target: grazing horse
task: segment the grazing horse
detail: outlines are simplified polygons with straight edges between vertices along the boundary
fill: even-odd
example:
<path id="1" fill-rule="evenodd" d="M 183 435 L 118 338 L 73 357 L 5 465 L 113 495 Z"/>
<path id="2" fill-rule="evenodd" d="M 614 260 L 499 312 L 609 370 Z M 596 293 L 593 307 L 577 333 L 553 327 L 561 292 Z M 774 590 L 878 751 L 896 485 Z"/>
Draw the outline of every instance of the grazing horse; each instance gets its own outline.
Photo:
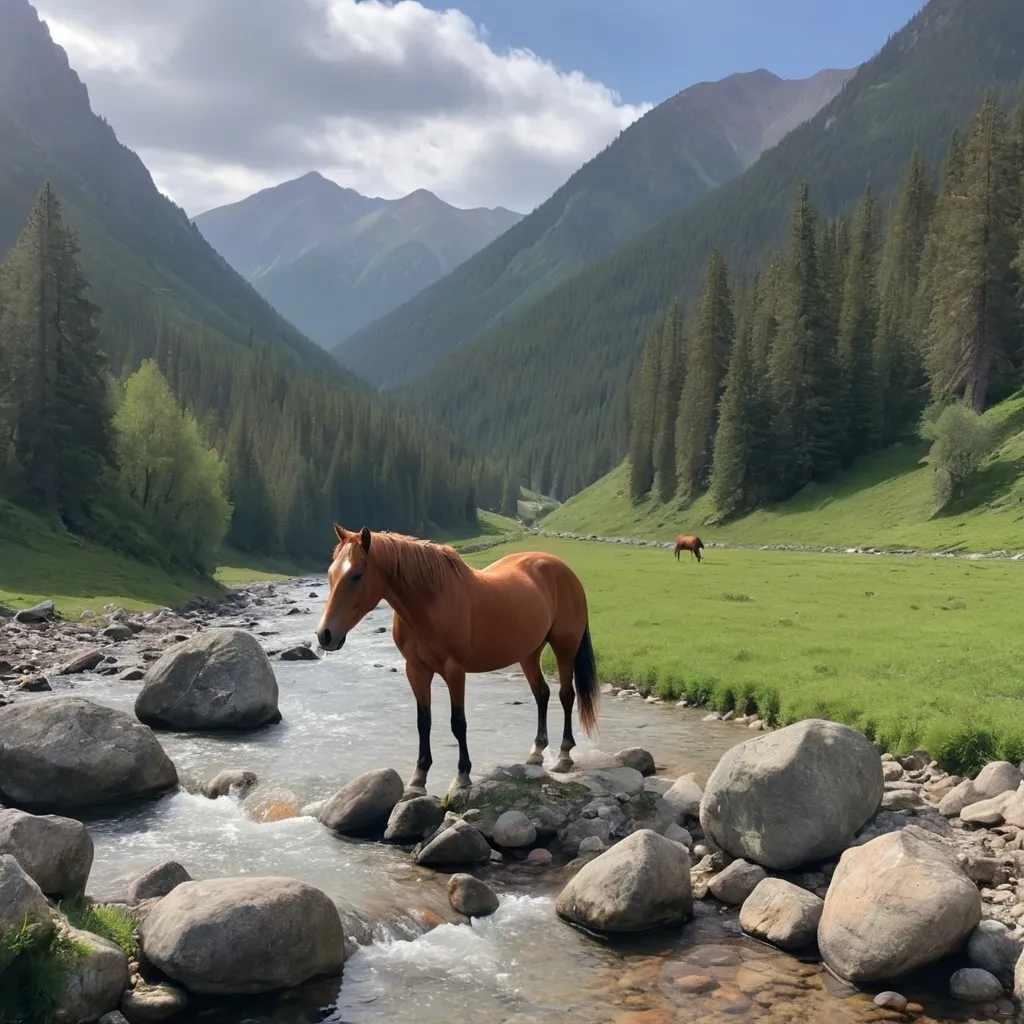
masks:
<path id="1" fill-rule="evenodd" d="M 527 764 L 541 764 L 547 743 L 547 708 L 550 692 L 541 669 L 541 650 L 549 643 L 556 657 L 564 722 L 560 754 L 553 771 L 566 772 L 572 770 L 574 681 L 581 725 L 589 736 L 595 730 L 598 698 L 596 668 L 589 628 L 586 595 L 578 577 L 563 560 L 543 552 L 510 554 L 477 572 L 451 548 L 392 533 L 350 532 L 335 524 L 338 541 L 328 573 L 330 591 L 316 633 L 321 649 L 335 652 L 343 646 L 350 630 L 383 599 L 393 608 L 392 638 L 406 661 L 406 674 L 416 700 L 420 755 L 406 793 L 412 795 L 425 793 L 427 774 L 431 766 L 431 682 L 436 673 L 447 683 L 451 708 L 451 728 L 459 746 L 458 773 L 453 786 L 469 788 L 471 763 L 466 740 L 465 673 L 484 673 L 519 664 L 530 685 L 538 710 L 538 728 Z"/>
<path id="2" fill-rule="evenodd" d="M 678 562 L 681 550 L 687 550 L 691 552 L 691 557 L 695 555 L 699 564 L 701 560 L 701 550 L 704 546 L 699 537 L 688 535 L 686 536 L 677 536 L 675 544 L 675 557 Z"/>

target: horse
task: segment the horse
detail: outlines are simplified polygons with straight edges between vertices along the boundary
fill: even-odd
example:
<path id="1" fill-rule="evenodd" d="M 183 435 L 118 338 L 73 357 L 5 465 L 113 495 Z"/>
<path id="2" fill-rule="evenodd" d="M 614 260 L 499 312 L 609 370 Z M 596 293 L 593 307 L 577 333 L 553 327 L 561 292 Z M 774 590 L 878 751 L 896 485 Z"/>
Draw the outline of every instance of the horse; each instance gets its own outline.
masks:
<path id="1" fill-rule="evenodd" d="M 677 536 L 675 544 L 675 557 L 678 563 L 681 550 L 687 550 L 691 552 L 691 557 L 695 555 L 699 564 L 701 560 L 701 550 L 704 546 L 699 537 L 688 535 L 686 536 Z"/>
<path id="2" fill-rule="evenodd" d="M 563 773 L 573 770 L 571 751 L 576 745 L 572 729 L 573 698 L 578 697 L 580 723 L 588 737 L 596 730 L 598 696 L 596 666 L 589 627 L 587 598 L 581 581 L 564 561 L 548 553 L 528 552 L 508 555 L 478 571 L 470 567 L 452 548 L 391 532 L 350 532 L 335 523 L 337 542 L 328 573 L 330 590 L 315 634 L 322 650 L 329 652 L 341 650 L 351 629 L 384 599 L 393 609 L 392 636 L 405 661 L 406 675 L 416 701 L 419 754 L 406 796 L 424 795 L 431 764 L 431 681 L 439 674 L 448 687 L 451 711 L 450 727 L 459 747 L 457 774 L 449 793 L 471 787 L 465 704 L 465 674 L 501 670 L 518 662 L 530 686 L 538 710 L 538 730 L 526 764 L 541 764 L 548 743 L 547 712 L 550 691 L 540 666 L 543 647 L 550 644 L 556 659 L 564 721 L 560 753 L 552 771 Z"/>

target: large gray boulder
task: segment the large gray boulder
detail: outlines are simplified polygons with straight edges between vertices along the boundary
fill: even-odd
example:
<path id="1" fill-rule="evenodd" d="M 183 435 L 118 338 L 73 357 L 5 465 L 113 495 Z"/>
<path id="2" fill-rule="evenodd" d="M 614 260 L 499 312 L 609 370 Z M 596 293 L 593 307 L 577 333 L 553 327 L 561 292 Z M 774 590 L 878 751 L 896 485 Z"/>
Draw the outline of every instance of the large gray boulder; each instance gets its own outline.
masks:
<path id="1" fill-rule="evenodd" d="M 980 922 L 968 942 L 966 952 L 968 960 L 971 966 L 983 969 L 996 977 L 1008 988 L 1012 987 L 1015 968 L 1024 950 L 1024 945 L 1007 926 L 996 920 L 991 919 Z"/>
<path id="2" fill-rule="evenodd" d="M 987 764 L 979 773 L 975 779 L 965 779 L 946 794 L 939 803 L 938 809 L 941 814 L 947 817 L 957 817 L 964 808 L 1017 790 L 1022 781 L 1021 771 L 1010 762 L 999 761 Z"/>
<path id="3" fill-rule="evenodd" d="M 128 887 L 127 898 L 128 903 L 133 905 L 149 899 L 158 899 L 167 895 L 179 885 L 193 880 L 187 870 L 177 861 L 166 861 L 152 867 L 134 878 Z"/>
<path id="4" fill-rule="evenodd" d="M 320 890 L 293 879 L 278 877 L 217 878 L 180 884 L 159 901 L 140 927 L 141 949 L 147 961 L 192 993 L 214 995 L 258 994 L 295 986 L 317 976 L 340 974 L 344 959 L 344 934 L 336 905 Z"/>
<path id="5" fill-rule="evenodd" d="M 816 895 L 787 881 L 776 878 L 764 878 L 744 902 L 740 911 L 739 923 L 747 934 L 776 946 L 785 951 L 797 951 L 812 945 L 816 939 L 818 926 L 823 910 L 823 901 Z"/>
<path id="6" fill-rule="evenodd" d="M 219 629 L 204 631 L 172 648 L 149 668 L 134 706 L 139 720 L 154 727 L 181 731 L 255 728 L 280 721 L 277 683 L 270 661 L 255 637 L 242 630 Z"/>
<path id="7" fill-rule="evenodd" d="M 450 824 L 439 829 L 416 855 L 416 862 L 423 866 L 439 868 L 445 868 L 453 866 L 486 863 L 490 860 L 491 849 L 485 837 L 476 827 L 462 819 L 457 819 Z"/>
<path id="8" fill-rule="evenodd" d="M 128 958 L 121 948 L 106 938 L 65 925 L 62 931 L 78 948 L 80 956 L 68 972 L 53 1019 L 55 1024 L 89 1024 L 107 1013 L 117 1009 L 129 978 Z"/>
<path id="9" fill-rule="evenodd" d="M 15 858 L 7 854 L 0 854 L 0 939 L 15 933 L 27 926 L 41 940 L 53 934 L 55 927 L 54 915 L 46 898 L 38 886 L 25 871 Z M 0 973 L 14 956 L 0 943 Z"/>
<path id="10" fill-rule="evenodd" d="M 808 720 L 739 744 L 724 754 L 708 781 L 700 806 L 700 821 L 707 837 L 728 853 L 774 870 L 789 870 L 806 863 L 826 859 L 842 851 L 880 806 L 884 785 L 881 761 L 872 744 L 860 733 L 847 726 L 821 720 Z"/>
<path id="11" fill-rule="evenodd" d="M 319 821 L 330 829 L 341 834 L 356 835 L 385 830 L 393 811 L 403 795 L 404 785 L 400 776 L 394 769 L 377 769 L 363 773 L 348 783 L 323 805 L 319 813 Z"/>
<path id="12" fill-rule="evenodd" d="M 34 815 L 15 809 L 0 809 L 0 854 L 11 854 L 47 896 L 74 899 L 84 895 L 94 856 L 94 843 L 88 830 L 80 821 L 52 815 Z"/>
<path id="13" fill-rule="evenodd" d="M 560 918 L 589 931 L 606 934 L 633 933 L 680 925 L 693 913 L 689 854 L 685 847 L 644 828 L 635 832 L 587 864 L 570 881 L 556 900 L 556 912 Z"/>
<path id="14" fill-rule="evenodd" d="M 441 800 L 435 796 L 418 796 L 408 800 L 403 800 L 396 804 L 389 817 L 383 838 L 388 842 L 417 842 L 425 836 L 434 832 L 439 827 L 445 816 L 445 811 Z"/>
<path id="15" fill-rule="evenodd" d="M 80 808 L 161 793 L 178 785 L 177 772 L 152 731 L 131 715 L 81 697 L 70 696 L 12 704 L 0 710 L 0 802 L 40 811 Z"/>
<path id="16" fill-rule="evenodd" d="M 818 931 L 818 946 L 827 965 L 840 977 L 856 984 L 896 979 L 961 949 L 981 920 L 982 904 L 979 890 L 957 863 L 950 849 L 934 835 L 913 825 L 848 850 L 841 857 L 827 894 Z"/>

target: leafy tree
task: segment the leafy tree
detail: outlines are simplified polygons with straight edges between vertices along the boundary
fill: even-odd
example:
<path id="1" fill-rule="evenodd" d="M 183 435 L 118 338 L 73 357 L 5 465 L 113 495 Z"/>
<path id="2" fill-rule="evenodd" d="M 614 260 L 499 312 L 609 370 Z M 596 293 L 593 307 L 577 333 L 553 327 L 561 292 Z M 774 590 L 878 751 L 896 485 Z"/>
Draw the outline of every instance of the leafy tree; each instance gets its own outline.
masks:
<path id="1" fill-rule="evenodd" d="M 992 444 L 992 432 L 979 414 L 962 403 L 955 403 L 935 411 L 931 416 L 926 415 L 922 423 L 921 432 L 923 438 L 932 442 L 929 459 L 934 471 L 933 487 L 937 504 L 941 508 L 962 495 L 965 488 L 977 473 Z"/>

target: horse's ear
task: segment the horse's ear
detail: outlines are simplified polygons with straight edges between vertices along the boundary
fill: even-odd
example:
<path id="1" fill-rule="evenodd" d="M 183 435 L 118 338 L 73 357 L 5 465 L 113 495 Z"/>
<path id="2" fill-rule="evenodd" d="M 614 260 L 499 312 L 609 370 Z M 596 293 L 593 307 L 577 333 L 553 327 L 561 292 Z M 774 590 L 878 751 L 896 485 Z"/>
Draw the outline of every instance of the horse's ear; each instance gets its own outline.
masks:
<path id="1" fill-rule="evenodd" d="M 334 522 L 333 527 L 334 531 L 339 541 L 343 543 L 347 540 L 346 533 L 343 527 Z"/>
<path id="2" fill-rule="evenodd" d="M 371 534 L 370 529 L 364 526 L 361 531 L 360 536 L 361 544 L 364 552 L 369 552 L 371 541 Z"/>

